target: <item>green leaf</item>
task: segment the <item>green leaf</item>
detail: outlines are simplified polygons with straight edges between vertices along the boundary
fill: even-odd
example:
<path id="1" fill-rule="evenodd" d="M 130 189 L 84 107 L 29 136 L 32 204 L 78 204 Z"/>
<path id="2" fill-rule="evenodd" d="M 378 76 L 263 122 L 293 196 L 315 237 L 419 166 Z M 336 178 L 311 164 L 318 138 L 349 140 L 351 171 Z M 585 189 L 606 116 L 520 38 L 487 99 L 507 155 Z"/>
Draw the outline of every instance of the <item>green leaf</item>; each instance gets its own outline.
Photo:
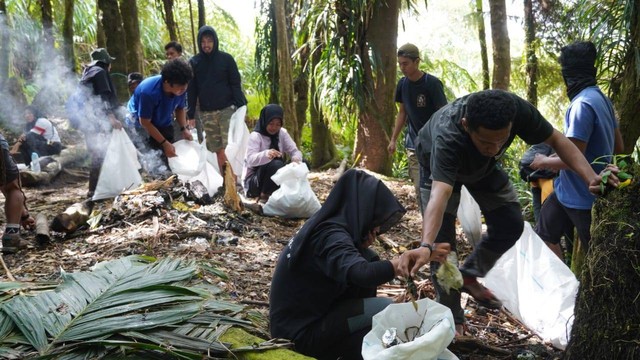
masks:
<path id="1" fill-rule="evenodd" d="M 632 177 L 631 175 L 623 171 L 619 171 L 621 172 L 618 172 L 617 176 L 619 179 L 625 181 L 623 180 L 631 179 Z"/>

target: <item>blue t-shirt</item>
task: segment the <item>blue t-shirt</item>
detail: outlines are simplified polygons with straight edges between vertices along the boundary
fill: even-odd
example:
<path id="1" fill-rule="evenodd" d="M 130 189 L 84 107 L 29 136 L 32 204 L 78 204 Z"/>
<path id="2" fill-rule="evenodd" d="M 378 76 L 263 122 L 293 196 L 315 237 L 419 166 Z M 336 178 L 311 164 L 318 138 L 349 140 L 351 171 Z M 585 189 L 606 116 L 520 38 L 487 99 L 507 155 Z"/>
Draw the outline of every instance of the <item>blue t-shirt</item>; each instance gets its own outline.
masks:
<path id="1" fill-rule="evenodd" d="M 139 119 L 144 118 L 151 119 L 151 123 L 157 127 L 165 127 L 170 126 L 173 119 L 173 114 L 176 109 L 181 109 L 185 108 L 186 94 L 178 96 L 167 95 L 162 88 L 162 79 L 161 75 L 156 75 L 145 79 L 140 83 L 134 92 L 127 105 L 128 110 L 132 118 L 130 122 L 136 127 L 141 127 Z"/>
<path id="2" fill-rule="evenodd" d="M 585 156 L 590 163 L 599 157 L 613 154 L 615 141 L 615 131 L 617 124 L 611 101 L 603 94 L 597 86 L 592 86 L 584 89 L 573 99 L 565 115 L 565 137 L 576 139 L 586 143 Z M 562 170 L 554 185 L 558 200 L 566 207 L 574 209 L 585 210 L 590 210 L 596 197 L 589 192 L 587 185 L 579 175 L 571 170 Z M 592 164 L 592 167 L 598 174 L 605 166 Z M 610 157 L 598 161 L 611 162 Z"/>

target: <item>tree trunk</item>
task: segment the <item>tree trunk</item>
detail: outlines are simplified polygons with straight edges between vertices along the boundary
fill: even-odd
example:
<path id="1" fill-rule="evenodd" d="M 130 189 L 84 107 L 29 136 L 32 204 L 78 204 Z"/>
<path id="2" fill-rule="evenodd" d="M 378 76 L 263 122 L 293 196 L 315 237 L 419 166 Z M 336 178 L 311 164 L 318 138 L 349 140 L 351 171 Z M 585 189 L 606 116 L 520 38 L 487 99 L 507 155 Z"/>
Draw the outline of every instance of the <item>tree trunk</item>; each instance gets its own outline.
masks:
<path id="1" fill-rule="evenodd" d="M 198 25 L 199 23 L 198 29 L 202 28 L 201 27 L 206 25 L 206 12 L 205 7 L 204 0 L 198 0 Z"/>
<path id="2" fill-rule="evenodd" d="M 309 90 L 312 103 L 309 109 L 312 134 L 312 155 L 311 164 L 312 168 L 324 168 L 336 165 L 338 161 L 338 153 L 332 137 L 331 132 L 326 123 L 322 110 L 320 100 L 320 96 L 317 92 L 315 77 L 312 76 Z M 322 50 L 319 48 L 314 50 L 311 56 L 311 64 L 310 69 L 315 69 L 320 61 Z M 316 34 L 316 43 L 320 42 L 319 34 Z"/>
<path id="3" fill-rule="evenodd" d="M 52 6 L 50 0 L 40 0 L 42 27 L 43 25 L 45 51 L 51 51 L 55 48 L 53 30 L 53 23 Z"/>
<path id="4" fill-rule="evenodd" d="M 285 0 L 274 0 L 275 8 L 276 29 L 277 37 L 277 55 L 279 78 L 279 101 L 284 110 L 284 114 L 285 120 L 283 124 L 292 137 L 296 144 L 300 144 L 300 135 L 298 129 L 298 124 L 296 116 L 293 83 L 293 69 L 287 33 L 285 6 Z"/>
<path id="5" fill-rule="evenodd" d="M 9 65 L 10 43 L 10 26 L 9 19 L 7 15 L 6 3 L 5 0 L 0 0 L 0 13 L 3 15 L 0 15 L 0 90 L 4 90 L 7 85 L 7 80 L 9 76 Z"/>
<path id="6" fill-rule="evenodd" d="M 191 34 L 193 46 L 193 53 L 196 54 L 199 52 L 199 47 L 197 43 L 196 42 L 196 30 L 194 26 L 194 19 L 192 6 L 192 2 L 193 1 L 189 0 L 189 13 L 191 29 Z"/>
<path id="7" fill-rule="evenodd" d="M 73 36 L 74 36 L 73 26 L 74 20 L 73 16 L 74 12 L 75 0 L 64 0 L 64 19 L 62 32 L 63 38 L 63 54 L 66 62 L 69 68 L 74 72 L 76 71 L 77 67 L 77 63 L 75 57 Z"/>
<path id="8" fill-rule="evenodd" d="M 297 131 L 302 139 L 302 134 L 305 123 L 308 105 L 309 85 L 309 72 L 308 70 L 309 54 L 308 46 L 301 51 L 299 58 L 300 58 L 299 64 L 296 66 L 298 74 L 294 82 L 294 92 L 296 96 L 295 103 L 296 118 L 298 125 Z M 306 43 L 308 39 L 303 39 L 303 43 Z"/>
<path id="9" fill-rule="evenodd" d="M 580 279 L 580 287 L 574 311 L 575 317 L 565 359 L 636 359 L 640 354 L 640 309 L 638 305 L 640 286 L 640 219 L 640 204 L 637 200 L 640 196 L 640 187 L 636 181 L 624 189 L 614 190 L 604 197 L 597 199 L 593 207 L 592 236 L 590 246 Z M 636 166 L 633 171 L 636 180 L 640 176 L 640 169 Z"/>
<path id="10" fill-rule="evenodd" d="M 483 5 L 482 0 L 476 0 L 475 4 L 476 8 L 476 16 L 478 31 L 478 36 L 480 45 L 482 66 L 482 78 L 483 90 L 490 89 L 490 78 L 488 57 L 488 53 L 486 39 L 486 31 L 485 27 L 484 18 Z"/>
<path id="11" fill-rule="evenodd" d="M 638 56 L 638 49 L 640 49 L 640 1 L 635 0 L 631 8 L 630 41 L 631 43 L 626 58 L 625 70 L 621 80 L 620 93 L 614 99 L 620 119 L 620 129 L 622 133 L 624 142 L 624 153 L 629 154 L 633 153 L 637 141 L 640 136 L 640 119 L 638 114 L 640 114 L 640 76 L 640 60 Z"/>
<path id="12" fill-rule="evenodd" d="M 120 0 L 123 23 L 123 27 L 125 34 L 127 46 L 127 73 L 136 72 L 144 73 L 144 55 L 140 35 L 140 28 L 138 14 L 138 9 L 135 0 Z"/>
<path id="13" fill-rule="evenodd" d="M 535 38 L 536 30 L 535 17 L 533 11 L 532 0 L 524 0 L 525 49 L 527 81 L 527 100 L 536 107 L 537 105 L 537 88 L 538 66 L 538 60 L 536 54 L 536 45 Z"/>
<path id="14" fill-rule="evenodd" d="M 492 88 L 499 89 L 508 90 L 510 82 L 510 42 L 508 34 L 506 10 L 505 0 L 489 0 L 490 8 L 491 28 L 493 47 L 493 73 Z"/>
<path id="15" fill-rule="evenodd" d="M 371 56 L 365 45 L 361 49 L 361 56 L 364 72 L 364 94 L 371 94 L 365 102 L 365 108 L 360 110 L 355 146 L 355 155 L 361 166 L 378 173 L 390 175 L 392 171 L 392 158 L 383 144 L 388 144 L 393 125 L 395 112 L 394 95 L 396 87 L 396 66 L 397 34 L 400 0 L 389 0 L 385 2 L 378 2 L 374 5 L 370 21 L 366 30 L 366 39 L 371 48 Z M 374 67 L 371 63 L 372 56 L 380 63 Z"/>
<path id="16" fill-rule="evenodd" d="M 178 41 L 177 31 L 176 29 L 177 27 L 175 22 L 173 8 L 174 4 L 174 0 L 163 0 L 164 17 L 164 21 L 168 29 L 169 35 L 171 41 Z"/>
<path id="17" fill-rule="evenodd" d="M 116 59 L 112 64 L 111 72 L 113 81 L 120 101 L 124 102 L 128 97 L 128 89 L 126 79 L 128 66 L 127 61 L 127 46 L 123 24 L 117 0 L 98 0 L 98 5 L 102 13 L 102 24 L 106 38 L 106 48 L 110 55 Z"/>
<path id="18" fill-rule="evenodd" d="M 102 17 L 100 7 L 98 1 L 96 1 L 96 14 L 97 18 L 96 35 L 97 46 L 100 48 L 105 48 L 106 46 L 106 37 L 102 23 Z"/>

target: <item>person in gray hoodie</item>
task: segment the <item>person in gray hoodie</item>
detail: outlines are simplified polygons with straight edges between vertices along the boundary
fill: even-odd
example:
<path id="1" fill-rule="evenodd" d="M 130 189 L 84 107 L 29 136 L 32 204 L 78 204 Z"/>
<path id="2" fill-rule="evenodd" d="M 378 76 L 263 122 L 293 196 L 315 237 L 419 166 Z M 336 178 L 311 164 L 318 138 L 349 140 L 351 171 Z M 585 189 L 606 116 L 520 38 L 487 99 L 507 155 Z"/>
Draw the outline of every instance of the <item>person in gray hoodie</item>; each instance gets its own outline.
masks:
<path id="1" fill-rule="evenodd" d="M 234 58 L 229 54 L 219 50 L 219 43 L 217 34 L 211 26 L 203 26 L 199 31 L 198 35 L 199 53 L 189 60 L 192 67 L 194 76 L 189 85 L 187 94 L 188 106 L 187 118 L 191 127 L 195 125 L 196 103 L 199 107 L 199 120 L 206 134 L 207 149 L 216 153 L 222 175 L 227 159 L 225 153 L 230 122 L 230 118 L 238 107 L 245 105 L 247 101 L 243 93 L 241 85 L 241 78 Z"/>

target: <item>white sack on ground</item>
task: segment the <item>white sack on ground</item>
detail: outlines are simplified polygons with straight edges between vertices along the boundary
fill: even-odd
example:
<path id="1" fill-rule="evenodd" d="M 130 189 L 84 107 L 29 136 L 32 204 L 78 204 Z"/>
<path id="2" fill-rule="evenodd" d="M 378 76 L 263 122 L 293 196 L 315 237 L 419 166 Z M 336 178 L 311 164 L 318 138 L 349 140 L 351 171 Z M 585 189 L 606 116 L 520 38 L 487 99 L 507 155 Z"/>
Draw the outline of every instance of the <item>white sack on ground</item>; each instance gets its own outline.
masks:
<path id="1" fill-rule="evenodd" d="M 113 129 L 111 137 L 101 169 L 100 176 L 92 200 L 99 200 L 114 197 L 120 194 L 121 192 L 139 187 L 142 183 L 142 179 L 138 170 L 141 168 L 137 155 L 137 151 L 135 147 L 124 130 Z"/>

